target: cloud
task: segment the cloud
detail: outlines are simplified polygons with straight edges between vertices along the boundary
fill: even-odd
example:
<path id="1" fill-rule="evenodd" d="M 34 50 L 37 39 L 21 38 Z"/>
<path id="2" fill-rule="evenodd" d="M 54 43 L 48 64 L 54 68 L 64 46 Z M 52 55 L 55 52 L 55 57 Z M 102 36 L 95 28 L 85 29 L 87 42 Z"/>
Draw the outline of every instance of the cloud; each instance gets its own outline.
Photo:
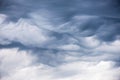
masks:
<path id="1" fill-rule="evenodd" d="M 11 22 L 7 24 L 1 24 L 2 26 L 0 30 L 1 32 L 0 31 L 1 35 L 0 33 L 1 39 L 3 41 L 5 41 L 5 38 L 7 43 L 7 41 L 12 42 L 19 42 L 25 45 L 30 45 L 34 46 L 35 45 L 36 46 L 42 43 L 47 40 L 48 40 L 47 36 L 43 35 L 42 32 L 43 34 L 42 30 L 35 26 L 31 24 L 28 23 L 31 23 L 27 20 L 21 19 L 16 23 Z M 35 38 L 33 38 L 34 35 Z M 4 42 L 0 43 L 3 44 L 3 43 Z"/>
<path id="2" fill-rule="evenodd" d="M 90 62 L 92 63 L 86 62 L 79 62 L 79 61 L 77 62 L 69 63 L 69 64 L 61 66 L 60 69 L 60 73 L 58 70 L 58 76 L 62 79 L 58 79 L 58 80 L 62 80 L 63 76 L 66 74 L 72 73 L 76 72 L 76 75 L 72 75 L 71 77 L 71 75 L 67 77 L 65 76 L 64 80 L 73 80 L 71 79 L 78 80 L 86 80 L 91 79 L 89 80 L 94 80 L 98 79 L 96 80 L 102 80 L 100 79 L 105 80 L 107 79 L 112 80 L 117 79 L 118 77 L 116 78 L 115 76 L 118 76 L 114 74 L 119 74 L 119 72 L 117 70 L 119 70 L 119 67 L 116 71 L 116 69 L 113 69 L 112 67 L 114 64 L 114 62 L 108 62 L 110 61 L 106 62 L 102 61 L 98 63 Z M 117 71 L 118 73 L 115 72 Z M 63 75 L 62 77 L 60 76 Z"/>
<path id="3" fill-rule="evenodd" d="M 55 0 L 51 1 L 47 0 L 40 0 L 42 1 L 37 0 L 33 1 L 34 0 L 16 0 L 18 1 L 14 0 L 1 0 L 1 8 L 0 12 L 9 16 L 8 20 L 9 19 L 13 21 L 16 21 L 22 17 L 23 18 L 29 18 L 28 14 L 32 12 L 39 11 L 44 10 L 42 9 L 47 10 L 53 12 L 53 14 L 56 14 L 54 15 L 60 17 L 60 19 L 63 19 L 59 21 L 61 22 L 59 23 L 66 21 L 69 21 L 71 18 L 72 17 L 77 14 L 86 14 L 90 15 L 105 16 L 118 18 L 119 14 L 119 1 L 117 0 L 100 0 L 102 1 L 96 0 L 91 0 L 93 1 L 85 0 L 87 1 L 81 0 L 70 0 L 72 1 L 64 0 Z M 58 23 L 60 22 L 55 21 L 58 20 L 59 20 L 59 19 L 55 17 L 50 21 L 56 22 L 54 23 Z M 94 7 L 93 5 L 94 3 Z"/>
<path id="4" fill-rule="evenodd" d="M 14 49 L 16 48 L 12 49 L 4 49 L 0 50 L 0 57 L 1 57 L 0 59 L 2 59 L 1 62 L 0 73 L 2 70 L 2 76 L 1 80 L 19 80 L 23 79 L 24 80 L 28 79 L 33 80 L 33 79 L 37 80 L 41 79 L 48 80 L 73 80 L 71 79 L 80 80 L 88 80 L 90 78 L 92 80 L 107 80 L 105 79 L 114 80 L 119 80 L 119 74 L 120 68 L 119 67 L 115 68 L 114 69 L 114 65 L 117 63 L 113 61 L 104 61 L 96 62 L 82 61 L 78 61 L 67 63 L 58 67 L 52 67 L 45 65 L 41 64 L 36 64 L 32 63 L 36 60 L 36 57 L 31 55 L 32 54 L 28 54 L 28 52 L 24 51 L 20 51 L 19 53 L 18 49 Z"/>
<path id="5" fill-rule="evenodd" d="M 118 47 L 117 45 L 112 47 L 111 46 L 111 51 L 113 48 L 114 52 L 106 50 L 110 48 L 109 42 L 110 44 L 114 43 L 114 41 L 118 40 L 119 42 L 119 31 L 118 32 L 114 32 L 118 30 L 119 30 L 119 28 L 119 27 L 110 33 L 109 29 L 111 30 L 115 28 L 113 27 L 104 28 L 103 26 L 108 24 L 108 22 L 111 22 L 114 26 L 114 23 L 120 24 L 117 22 L 113 22 L 113 20 L 108 20 L 97 16 L 93 16 L 83 15 L 72 17 L 74 18 L 70 21 L 64 24 L 57 27 L 55 27 L 51 25 L 48 23 L 46 23 L 46 18 L 40 18 L 42 14 L 40 15 L 36 15 L 36 18 L 33 13 L 33 19 L 20 19 L 17 23 L 15 22 L 9 22 L 8 24 L 4 23 L 5 16 L 4 18 L 3 16 L 3 22 L 1 25 L 5 26 L 3 27 L 1 27 L 1 33 L 0 31 L 1 40 L 0 44 L 1 43 L 0 48 L 14 48 L 16 47 L 25 50 L 31 51 L 32 54 L 38 56 L 38 63 L 39 62 L 45 64 L 51 65 L 52 66 L 56 66 L 67 61 L 64 61 L 64 60 L 67 55 L 75 56 L 80 58 L 80 60 L 89 60 L 93 61 L 93 60 L 97 61 L 104 60 L 115 60 L 119 61 L 119 56 L 114 56 L 112 53 L 119 55 L 119 48 L 114 49 L 116 48 L 113 47 Z M 38 21 L 41 20 L 43 24 L 34 24 L 34 22 L 33 21 L 34 19 Z M 71 45 L 75 46 L 75 48 L 69 49 Z M 114 40 L 110 38 L 114 37 Z M 106 49 L 101 47 L 105 47 L 106 45 Z M 106 38 L 107 40 L 103 39 Z M 41 59 L 39 59 L 40 56 Z M 49 13 L 45 14 L 46 15 Z M 67 48 L 68 46 L 68 50 Z"/>
<path id="6" fill-rule="evenodd" d="M 71 0 L 72 1 L 66 0 L 51 0 L 53 1 L 45 0 L 0 0 L 0 57 L 1 61 L 0 62 L 0 74 L 1 72 L 0 78 L 3 80 L 27 80 L 25 79 L 33 80 L 37 80 L 41 79 L 46 80 L 86 80 L 90 79 L 95 80 L 119 80 L 120 58 L 120 47 L 119 49 L 120 43 L 120 22 L 119 1 L 117 0 Z"/>
<path id="7" fill-rule="evenodd" d="M 0 62 L 1 60 L 0 67 L 0 74 L 3 79 L 5 77 L 11 75 L 11 72 L 13 75 L 15 71 L 16 72 L 17 69 L 20 69 L 28 66 L 32 64 L 32 62 L 34 59 L 34 57 L 29 55 L 29 53 L 28 55 L 26 51 L 18 51 L 18 49 L 14 48 L 16 49 L 12 48 L 14 49 L 1 49 L 0 52 Z"/>

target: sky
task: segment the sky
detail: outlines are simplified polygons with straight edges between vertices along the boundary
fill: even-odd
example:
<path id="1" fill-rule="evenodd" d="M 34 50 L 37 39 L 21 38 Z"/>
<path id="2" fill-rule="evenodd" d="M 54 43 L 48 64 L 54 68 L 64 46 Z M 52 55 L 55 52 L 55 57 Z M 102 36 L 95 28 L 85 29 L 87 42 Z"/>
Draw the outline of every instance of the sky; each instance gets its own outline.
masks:
<path id="1" fill-rule="evenodd" d="M 120 80 L 120 0 L 0 0 L 0 80 Z"/>

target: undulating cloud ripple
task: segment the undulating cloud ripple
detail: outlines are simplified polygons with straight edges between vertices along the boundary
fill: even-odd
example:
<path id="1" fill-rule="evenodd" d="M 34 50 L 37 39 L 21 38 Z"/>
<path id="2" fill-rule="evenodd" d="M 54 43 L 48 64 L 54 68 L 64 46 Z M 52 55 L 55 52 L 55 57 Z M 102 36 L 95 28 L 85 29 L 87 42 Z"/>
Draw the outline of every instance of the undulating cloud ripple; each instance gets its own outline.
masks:
<path id="1" fill-rule="evenodd" d="M 120 23 L 120 0 L 50 0 L 0 0 L 0 80 L 120 80 Z"/>

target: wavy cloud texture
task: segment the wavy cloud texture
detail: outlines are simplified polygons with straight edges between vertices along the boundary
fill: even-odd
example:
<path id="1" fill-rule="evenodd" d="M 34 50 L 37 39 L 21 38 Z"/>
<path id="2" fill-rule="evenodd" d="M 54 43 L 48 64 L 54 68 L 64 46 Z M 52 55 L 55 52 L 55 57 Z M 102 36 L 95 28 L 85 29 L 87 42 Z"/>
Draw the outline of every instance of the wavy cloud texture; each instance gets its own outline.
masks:
<path id="1" fill-rule="evenodd" d="M 93 80 L 119 80 L 120 72 L 120 14 L 120 4 L 119 0 L 90 0 L 92 1 L 86 0 L 51 0 L 53 1 L 45 0 L 0 0 L 0 76 L 1 80 L 41 80 L 39 79 L 46 80 L 86 80 L 90 79 Z"/>

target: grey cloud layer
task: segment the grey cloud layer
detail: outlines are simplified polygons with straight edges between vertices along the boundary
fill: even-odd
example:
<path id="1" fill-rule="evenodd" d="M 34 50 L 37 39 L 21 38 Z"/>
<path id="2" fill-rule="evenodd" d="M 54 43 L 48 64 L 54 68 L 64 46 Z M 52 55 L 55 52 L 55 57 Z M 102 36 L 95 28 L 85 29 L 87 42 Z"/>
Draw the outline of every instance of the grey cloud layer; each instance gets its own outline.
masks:
<path id="1" fill-rule="evenodd" d="M 86 14 L 97 15 L 110 17 L 114 17 L 118 18 L 119 14 L 119 0 L 91 0 L 93 1 L 85 0 L 87 1 L 81 0 L 70 0 L 72 1 L 66 0 L 51 0 L 53 1 L 45 0 L 16 0 L 18 1 L 14 0 L 1 0 L 1 12 L 6 14 L 9 15 L 10 18 L 14 20 L 14 19 L 18 19 L 22 17 L 28 17 L 28 15 L 29 13 L 37 10 L 41 10 L 46 9 L 53 12 L 56 15 L 54 16 L 58 16 L 62 18 L 64 20 L 62 21 L 67 21 L 71 19 L 71 17 L 77 14 Z M 56 18 L 55 18 L 51 20 L 54 21 L 52 22 L 56 21 Z"/>
<path id="2" fill-rule="evenodd" d="M 94 62 L 99 66 L 103 60 L 103 65 L 105 60 L 109 64 L 105 63 L 105 66 L 109 65 L 116 69 L 116 70 L 113 69 L 113 72 L 117 70 L 119 69 L 120 63 L 120 14 L 119 10 L 120 2 L 117 0 L 62 0 L 51 0 L 53 1 L 45 0 L 0 0 L 0 51 L 5 49 L 9 49 L 11 50 L 14 48 L 19 48 L 18 52 L 15 52 L 15 54 L 20 52 L 24 50 L 27 54 L 30 54 L 30 56 L 35 56 L 36 60 L 35 61 L 32 65 L 41 64 L 49 66 L 53 66 L 56 68 L 63 66 L 68 64 L 73 65 L 71 64 L 77 61 L 84 61 L 83 62 L 92 64 L 92 62 Z M 59 77 L 69 76 L 73 74 L 64 73 L 64 68 L 62 73 L 62 71 L 60 71 L 55 73 L 56 76 Z M 5 66 L 3 62 L 3 67 L 0 71 L 10 74 L 5 70 L 1 71 Z M 19 75 L 17 71 L 16 75 L 12 76 L 13 78 Z M 89 74 L 90 74 L 89 70 L 85 72 Z M 25 71 L 28 70 L 29 72 L 29 66 Z M 111 62 L 115 63 L 113 64 L 115 65 L 111 65 Z M 74 77 L 72 78 L 78 78 L 78 76 Z M 36 75 L 38 72 L 35 70 Z M 78 64 L 83 64 L 80 62 L 80 63 L 78 62 Z M 30 69 L 34 67 L 30 66 Z M 107 73 L 108 75 L 109 71 L 107 71 L 106 75 Z M 0 55 L 0 57 L 3 56 L 5 55 Z M 87 68 L 88 66 L 84 64 Z M 118 75 L 119 71 L 118 73 L 114 73 Z M 3 50 L 2 53 L 5 53 Z M 3 59 L 5 59 L 6 55 L 5 56 Z M 111 70 L 109 69 L 105 68 L 108 70 Z M 82 69 L 78 70 L 81 71 Z M 4 79 L 7 80 L 7 78 Z M 12 62 L 7 62 L 10 63 Z M 95 66 L 97 65 L 92 65 Z M 96 66 L 95 69 L 96 71 Z M 85 70 L 84 68 L 83 71 Z M 112 75 L 114 74 L 109 74 Z"/>
<path id="3" fill-rule="evenodd" d="M 1 48 L 12 48 L 17 47 L 28 50 L 32 50 L 35 55 L 35 53 L 38 54 L 40 56 L 47 56 L 47 60 L 46 62 L 46 58 L 43 57 L 43 60 L 41 59 L 43 62 L 47 63 L 47 61 L 49 61 L 49 56 L 51 60 L 52 59 L 52 57 L 54 62 L 54 57 L 57 62 L 57 60 L 54 56 L 53 58 L 52 54 L 55 56 L 59 55 L 59 53 L 64 56 L 63 54 L 65 54 L 68 52 L 76 52 L 81 54 L 82 53 L 83 55 L 90 54 L 94 53 L 94 48 L 96 48 L 103 44 L 104 42 L 110 44 L 108 43 L 113 43 L 109 41 L 118 40 L 119 40 L 119 26 L 115 26 L 116 24 L 120 25 L 119 24 L 118 22 L 114 22 L 112 23 L 113 27 L 109 26 L 111 23 L 109 25 L 109 20 L 110 22 L 111 20 L 102 19 L 98 17 L 94 16 L 78 16 L 71 20 L 71 21 L 61 25 L 57 27 L 53 27 L 55 26 L 49 27 L 52 25 L 48 24 L 37 24 L 42 26 L 37 26 L 33 24 L 32 25 L 32 21 L 30 21 L 22 19 L 15 23 L 12 22 L 7 24 L 5 23 L 2 24 L 1 29 L 0 35 L 1 37 Z M 71 50 L 71 48 L 67 50 L 61 47 L 68 45 L 70 48 L 72 43 L 72 46 L 76 46 L 79 48 L 76 50 Z M 48 56 L 49 52 L 51 52 L 50 55 L 49 54 Z M 115 31 L 110 31 L 113 30 Z M 46 54 L 41 54 L 44 53 Z M 42 19 L 41 21 L 43 21 Z M 118 33 L 117 31 L 118 29 Z M 59 61 L 59 58 L 58 59 Z"/>
<path id="4" fill-rule="evenodd" d="M 6 1 L 1 1 L 1 13 L 0 41 L 0 48 L 11 48 L 18 47 L 22 49 L 32 50 L 34 52 L 32 53 L 37 53 L 38 55 L 42 55 L 44 56 L 41 52 L 41 50 L 45 53 L 47 53 L 44 55 L 48 57 L 46 54 L 48 54 L 46 50 L 51 51 L 53 51 L 50 53 L 56 55 L 54 54 L 64 53 L 64 54 L 71 51 L 79 53 L 81 53 L 84 55 L 90 53 L 90 54 L 94 53 L 94 50 L 90 50 L 97 47 L 98 47 L 104 43 L 102 42 L 105 42 L 109 44 L 112 41 L 119 40 L 120 30 L 119 10 L 117 1 L 110 0 L 100 1 L 99 0 L 95 1 L 96 0 L 90 1 L 86 0 L 86 1 L 81 0 L 69 1 L 65 0 L 67 1 L 60 0 L 62 1 L 56 0 L 51 1 L 45 0 L 46 1 L 41 1 L 35 0 L 37 1 L 29 0 L 31 1 L 26 0 L 10 1 L 4 0 Z M 79 47 L 79 49 L 77 50 L 66 50 L 59 48 L 65 45 L 71 45 L 71 44 Z M 96 43 L 90 42 L 92 44 L 88 45 L 90 40 L 89 38 L 87 40 L 87 37 L 92 37 L 95 39 L 90 39 L 92 40 L 96 39 Z M 41 60 L 46 63 L 47 63 L 48 59 L 47 60 Z M 17 23 L 12 21 L 17 20 Z M 9 21 L 7 23 L 7 20 L 11 20 Z M 54 57 L 52 56 L 52 58 L 56 58 Z"/>

